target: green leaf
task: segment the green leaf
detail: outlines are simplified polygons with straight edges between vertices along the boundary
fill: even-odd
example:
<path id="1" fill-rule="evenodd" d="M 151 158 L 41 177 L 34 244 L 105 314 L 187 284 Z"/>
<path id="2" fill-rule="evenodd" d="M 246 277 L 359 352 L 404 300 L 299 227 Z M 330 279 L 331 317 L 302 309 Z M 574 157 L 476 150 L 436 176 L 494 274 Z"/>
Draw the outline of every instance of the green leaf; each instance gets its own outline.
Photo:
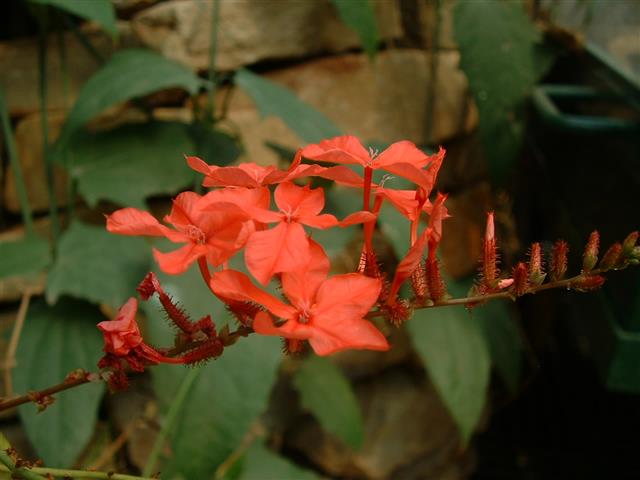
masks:
<path id="1" fill-rule="evenodd" d="M 74 133 L 84 126 L 87 122 L 101 113 L 107 108 L 113 105 L 167 88 L 180 87 L 184 89 L 193 96 L 204 83 L 191 70 L 156 53 L 141 49 L 120 50 L 112 56 L 107 63 L 86 82 L 81 91 L 78 98 L 65 123 L 57 143 L 59 147 L 64 147 Z"/>
<path id="2" fill-rule="evenodd" d="M 323 114 L 311 106 L 297 98 L 295 94 L 286 88 L 265 78 L 255 74 L 245 69 L 240 69 L 235 76 L 235 81 L 254 101 L 263 117 L 274 115 L 280 117 L 289 128 L 302 140 L 308 143 L 316 143 L 323 139 L 341 135 L 340 129 Z"/>
<path id="3" fill-rule="evenodd" d="M 480 116 L 480 131 L 493 179 L 497 182 L 503 182 L 518 153 L 522 140 L 524 102 L 534 85 L 549 67 L 553 58 L 550 51 L 541 49 L 541 35 L 524 11 L 521 1 L 474 0 L 457 2 L 454 14 L 454 30 L 461 54 L 461 67 L 468 78 L 471 91 L 478 107 Z"/>
<path id="4" fill-rule="evenodd" d="M 201 367 L 170 437 L 173 455 L 163 463 L 162 470 L 170 479 L 177 472 L 185 478 L 210 478 L 216 469 L 239 445 L 251 425 L 266 408 L 281 358 L 279 340 L 272 337 L 251 336 L 239 340 L 235 345 L 228 347 L 220 358 Z M 196 319 L 206 314 L 211 314 L 218 327 L 224 322 L 224 306 L 208 291 L 195 266 L 182 276 L 159 276 L 164 288 Z M 152 370 L 154 387 L 165 411 L 188 370 L 177 366 L 161 365 Z M 164 345 L 174 337 L 156 302 L 147 302 L 144 307 L 150 320 L 149 330 L 152 343 Z"/>
<path id="5" fill-rule="evenodd" d="M 194 150 L 189 153 L 201 158 L 210 164 L 220 166 L 225 166 L 235 161 L 243 152 L 243 148 L 241 142 L 237 139 L 226 133 L 218 130 L 214 130 L 201 123 L 191 124 L 190 131 L 194 140 Z"/>
<path id="6" fill-rule="evenodd" d="M 364 439 L 364 431 L 362 415 L 358 402 L 350 384 L 339 368 L 326 358 L 311 356 L 306 359 L 294 377 L 294 383 L 301 397 L 301 404 L 314 415 L 325 430 L 335 435 L 351 448 L 357 450 L 361 447 Z"/>
<path id="7" fill-rule="evenodd" d="M 120 236 L 108 233 L 104 228 L 86 225 L 76 221 L 61 237 L 57 258 L 48 276 L 46 290 L 47 300 L 51 303 L 56 302 L 60 295 L 69 295 L 98 303 L 105 303 L 114 307 L 120 306 L 131 296 L 135 295 L 135 288 L 149 270 L 150 266 L 150 248 L 143 239 Z"/>
<path id="8" fill-rule="evenodd" d="M 186 124 L 169 122 L 151 122 L 153 123 L 123 126 L 111 131 L 94 134 L 82 132 L 74 136 L 65 155 L 65 166 L 78 183 L 79 191 L 91 206 L 95 206 L 99 200 L 107 200 L 126 206 L 145 208 L 145 197 L 156 194 L 174 193 L 193 183 L 196 174 L 187 165 L 183 155 L 195 153 L 195 147 Z"/>
<path id="9" fill-rule="evenodd" d="M 118 34 L 115 12 L 114 6 L 110 0 L 30 0 L 31 3 L 43 5 L 48 5 L 78 16 L 89 21 L 94 21 L 101 25 L 103 28 L 114 36 Z"/>
<path id="10" fill-rule="evenodd" d="M 476 320 L 462 307 L 445 307 L 436 309 L 425 309 L 417 310 L 407 325 L 413 344 L 429 374 L 430 378 L 459 428 L 463 441 L 468 441 L 478 422 L 485 403 L 490 374 L 490 354 L 484 335 Z"/>
<path id="11" fill-rule="evenodd" d="M 472 314 L 481 325 L 490 350 L 491 359 L 504 383 L 512 394 L 516 393 L 519 385 L 522 372 L 522 347 L 523 349 L 522 338 L 517 326 L 515 317 L 513 318 L 511 306 L 503 300 L 491 302 L 473 309 Z"/>
<path id="12" fill-rule="evenodd" d="M 30 306 L 16 355 L 17 367 L 13 371 L 14 388 L 19 392 L 43 389 L 63 380 L 69 373 L 76 369 L 94 370 L 101 355 L 102 340 L 96 324 L 104 319 L 98 309 L 86 303 L 65 298 L 54 307 L 49 307 L 42 301 L 34 301 Z M 84 385 L 55 395 L 55 402 L 42 413 L 37 413 L 37 408 L 32 404 L 19 406 L 19 413 L 29 438 L 39 456 L 48 466 L 69 467 L 86 446 L 92 435 L 96 421 L 98 408 L 104 388 L 102 383 Z"/>
<path id="13" fill-rule="evenodd" d="M 261 442 L 255 442 L 248 450 L 242 459 L 242 471 L 236 480 L 265 480 L 269 479 L 288 480 L 317 480 L 320 478 L 314 473 L 297 466 L 288 460 L 272 452 Z"/>
<path id="14" fill-rule="evenodd" d="M 379 39 L 375 13 L 373 7 L 372 2 L 368 0 L 332 0 L 343 22 L 357 32 L 363 47 L 370 59 L 373 59 L 376 53 Z"/>
<path id="15" fill-rule="evenodd" d="M 47 267 L 51 261 L 50 254 L 50 247 L 48 241 L 36 236 L 29 236 L 19 241 L 5 242 L 0 242 L 0 278 L 29 275 L 39 273 Z"/>

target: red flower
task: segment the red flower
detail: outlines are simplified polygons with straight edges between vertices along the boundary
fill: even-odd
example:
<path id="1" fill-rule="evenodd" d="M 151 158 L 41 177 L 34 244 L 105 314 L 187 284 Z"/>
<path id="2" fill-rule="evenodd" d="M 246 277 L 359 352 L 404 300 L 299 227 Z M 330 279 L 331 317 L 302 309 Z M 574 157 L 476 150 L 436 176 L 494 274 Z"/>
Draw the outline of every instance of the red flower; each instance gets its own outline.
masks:
<path id="1" fill-rule="evenodd" d="M 104 348 L 105 353 L 128 360 L 130 359 L 137 364 L 136 359 L 143 359 L 153 363 L 172 363 L 179 364 L 184 363 L 183 359 L 166 357 L 151 347 L 144 343 L 138 326 L 135 317 L 139 303 L 132 296 L 119 310 L 115 319 L 98 323 L 97 327 L 102 331 L 105 343 Z"/>
<path id="2" fill-rule="evenodd" d="M 171 213 L 163 219 L 176 228 L 172 229 L 160 224 L 150 213 L 131 208 L 124 208 L 107 217 L 107 230 L 113 233 L 136 236 L 140 235 L 163 236 L 176 243 L 187 243 L 183 247 L 168 253 L 163 253 L 154 249 L 154 255 L 161 269 L 168 274 L 180 274 L 187 270 L 193 262 L 204 256 L 212 266 L 221 265 L 242 248 L 254 227 L 241 206 L 252 205 L 269 205 L 269 191 L 261 188 L 256 190 L 238 189 L 228 189 L 212 192 L 202 197 L 192 192 L 181 193 L 174 201 Z"/>
<path id="3" fill-rule="evenodd" d="M 358 164 L 373 170 L 382 169 L 411 181 L 430 192 L 435 181 L 435 177 L 444 157 L 445 151 L 441 148 L 437 154 L 431 156 L 427 155 L 415 146 L 412 142 L 406 141 L 396 142 L 378 155 L 373 152 L 368 152 L 356 137 L 346 135 L 322 141 L 318 144 L 309 145 L 302 149 L 302 156 L 314 160 L 345 164 Z M 428 170 L 422 170 L 429 166 Z"/>
<path id="4" fill-rule="evenodd" d="M 138 307 L 137 300 L 132 297 L 122 306 L 114 320 L 100 322 L 97 326 L 103 333 L 105 345 L 103 351 L 119 356 L 125 356 L 134 348 L 138 347 L 143 341 L 139 328 L 135 319 L 135 315 Z"/>
<path id="5" fill-rule="evenodd" d="M 249 188 L 256 188 L 293 180 L 303 177 L 312 176 L 318 176 L 332 180 L 338 181 L 343 184 L 351 186 L 362 186 L 363 179 L 350 169 L 341 166 L 328 168 L 317 165 L 300 164 L 301 158 L 301 150 L 298 150 L 295 159 L 286 171 L 280 170 L 273 166 L 263 166 L 253 163 L 243 163 L 237 166 L 222 167 L 208 164 L 198 157 L 192 156 L 187 157 L 187 162 L 191 168 L 205 175 L 203 186 L 210 187 L 235 186 Z"/>
<path id="6" fill-rule="evenodd" d="M 260 283 L 266 284 L 275 273 L 290 272 L 304 267 L 310 260 L 309 243 L 303 225 L 323 229 L 338 226 L 347 226 L 373 220 L 375 216 L 367 212 L 355 212 L 340 222 L 333 215 L 320 213 L 324 207 L 324 192 L 322 188 L 312 189 L 308 186 L 300 187 L 290 182 L 283 182 L 275 189 L 274 198 L 279 211 L 275 212 L 264 208 L 248 206 L 247 213 L 253 220 L 263 223 L 278 223 L 276 227 L 266 230 L 254 232 L 246 243 L 245 260 L 248 269 Z"/>
<path id="7" fill-rule="evenodd" d="M 363 318 L 377 301 L 381 288 L 381 280 L 354 273 L 327 278 L 329 263 L 327 256 L 318 244 L 311 241 L 309 262 L 303 270 L 282 273 L 282 286 L 284 294 L 291 304 L 287 304 L 255 286 L 245 274 L 236 271 L 227 270 L 216 273 L 211 282 L 212 290 L 224 301 L 254 302 L 263 306 L 272 314 L 286 322 L 281 326 L 274 325 L 272 316 L 266 312 L 259 312 L 254 319 L 253 328 L 259 334 L 281 336 L 288 339 L 308 340 L 317 355 L 327 355 L 341 350 L 354 349 L 389 350 L 389 346 L 385 336 L 372 324 Z"/>

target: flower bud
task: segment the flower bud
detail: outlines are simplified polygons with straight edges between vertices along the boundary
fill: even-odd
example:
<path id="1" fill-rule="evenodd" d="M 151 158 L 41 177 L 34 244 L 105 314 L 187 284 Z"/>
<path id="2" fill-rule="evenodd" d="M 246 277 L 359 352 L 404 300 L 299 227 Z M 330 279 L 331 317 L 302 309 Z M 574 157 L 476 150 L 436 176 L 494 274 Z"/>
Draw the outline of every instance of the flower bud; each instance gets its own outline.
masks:
<path id="1" fill-rule="evenodd" d="M 528 278 L 529 276 L 527 266 L 524 262 L 519 262 L 513 270 L 513 280 L 512 291 L 514 295 L 518 296 L 522 296 L 528 291 L 529 287 Z"/>
<path id="2" fill-rule="evenodd" d="M 499 272 L 497 265 L 497 253 L 493 212 L 489 212 L 487 215 L 487 220 L 485 233 L 485 237 L 483 243 L 482 272 L 484 285 L 491 290 L 496 286 L 496 282 Z"/>
<path id="3" fill-rule="evenodd" d="M 546 275 L 543 270 L 542 261 L 542 251 L 540 243 L 536 242 L 531 245 L 530 253 L 529 270 L 529 281 L 533 286 L 537 286 L 541 285 L 544 281 Z"/>
<path id="4" fill-rule="evenodd" d="M 436 302 L 442 299 L 446 292 L 445 286 L 443 281 L 441 275 L 437 258 L 427 258 L 425 266 L 428 289 L 431 300 Z"/>
<path id="5" fill-rule="evenodd" d="M 598 260 L 599 245 L 600 241 L 600 237 L 598 232 L 594 230 L 590 235 L 586 246 L 584 251 L 583 258 L 583 272 L 588 272 L 592 270 L 595 266 Z"/>
<path id="6" fill-rule="evenodd" d="M 605 277 L 598 275 L 588 275 L 581 279 L 575 281 L 571 283 L 570 288 L 574 289 L 581 292 L 587 292 L 599 289 L 603 285 L 605 281 Z"/>
<path id="7" fill-rule="evenodd" d="M 552 280 L 559 280 L 563 278 L 567 270 L 568 243 L 563 240 L 557 240 L 552 248 L 550 263 L 550 272 Z"/>
<path id="8" fill-rule="evenodd" d="M 617 265 L 621 257 L 621 253 L 623 248 L 620 243 L 615 243 L 609 248 L 600 262 L 599 268 L 604 271 L 609 270 Z"/>
<path id="9" fill-rule="evenodd" d="M 626 259 L 632 256 L 636 243 L 638 239 L 639 233 L 638 231 L 634 231 L 627 236 L 622 245 L 622 250 L 621 255 L 622 259 Z"/>

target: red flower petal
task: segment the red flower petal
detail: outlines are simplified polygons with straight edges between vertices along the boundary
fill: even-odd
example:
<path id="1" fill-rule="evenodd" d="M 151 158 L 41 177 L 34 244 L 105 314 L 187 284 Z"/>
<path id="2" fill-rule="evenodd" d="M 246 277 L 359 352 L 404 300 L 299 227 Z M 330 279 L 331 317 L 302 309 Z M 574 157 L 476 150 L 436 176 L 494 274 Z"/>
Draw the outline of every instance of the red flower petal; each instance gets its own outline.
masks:
<path id="1" fill-rule="evenodd" d="M 303 267 L 309 262 L 309 243 L 303 227 L 297 223 L 287 223 L 283 222 L 271 229 L 253 233 L 247 243 L 245 253 L 245 260 L 247 267 L 253 276 L 262 284 L 266 284 L 275 273 L 294 271 Z"/>
<path id="2" fill-rule="evenodd" d="M 330 162 L 348 164 L 359 164 L 365 166 L 371 162 L 371 157 L 367 151 L 356 137 L 352 136 L 341 136 L 322 141 L 318 144 L 305 146 L 302 151 L 302 156 L 313 160 Z"/>
<path id="3" fill-rule="evenodd" d="M 169 238 L 173 241 L 183 242 L 188 240 L 183 234 L 176 232 L 161 224 L 150 213 L 133 208 L 125 208 L 116 211 L 107 217 L 107 230 L 112 233 L 135 236 L 143 235 L 154 236 L 165 236 Z"/>
<path id="4" fill-rule="evenodd" d="M 255 332 L 263 335 L 280 336 L 287 338 L 302 340 L 308 340 L 313 334 L 313 329 L 307 325 L 301 324 L 294 319 L 286 321 L 283 325 L 276 327 L 273 323 L 273 318 L 266 312 L 258 312 L 253 323 L 253 328 Z"/>
<path id="5" fill-rule="evenodd" d="M 290 182 L 282 182 L 276 189 L 274 193 L 275 202 L 281 212 L 297 217 L 317 215 L 323 210 L 325 202 L 323 188 L 311 189 L 308 185 L 304 187 L 300 187 Z"/>
<path id="6" fill-rule="evenodd" d="M 240 272 L 232 270 L 224 270 L 214 274 L 210 284 L 213 291 L 224 301 L 245 301 L 254 302 L 263 306 L 279 318 L 288 319 L 295 317 L 297 313 L 293 307 L 285 304 L 279 299 L 255 286 L 247 276 Z"/>
<path id="7" fill-rule="evenodd" d="M 190 243 L 178 249 L 170 252 L 165 253 L 161 252 L 156 249 L 153 249 L 153 254 L 161 270 L 165 273 L 175 275 L 183 273 L 200 257 L 206 254 L 206 250 L 203 246 Z"/>
<path id="8" fill-rule="evenodd" d="M 314 302 L 317 291 L 320 286 L 326 279 L 330 269 L 330 261 L 320 244 L 309 238 L 310 256 L 310 261 L 302 268 L 293 272 L 287 272 L 282 274 L 282 285 L 284 293 L 291 303 L 299 309 L 309 308 Z"/>
<path id="9" fill-rule="evenodd" d="M 401 141 L 392 144 L 384 151 L 374 159 L 374 168 L 381 168 L 388 169 L 389 166 L 401 163 L 410 164 L 419 169 L 423 168 L 428 164 L 429 158 L 426 154 L 416 147 L 415 144 L 409 141 Z"/>

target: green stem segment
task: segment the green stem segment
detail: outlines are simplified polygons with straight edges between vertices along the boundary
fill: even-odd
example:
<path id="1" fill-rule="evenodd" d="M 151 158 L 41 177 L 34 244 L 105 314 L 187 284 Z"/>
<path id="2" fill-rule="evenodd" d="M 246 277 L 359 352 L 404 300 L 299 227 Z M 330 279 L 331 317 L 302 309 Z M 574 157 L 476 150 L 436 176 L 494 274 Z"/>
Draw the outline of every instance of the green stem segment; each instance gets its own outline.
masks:
<path id="1" fill-rule="evenodd" d="M 0 85 L 0 122 L 2 125 L 2 131 L 5 139 L 7 151 L 11 165 L 15 184 L 20 204 L 22 218 L 28 235 L 34 234 L 33 219 L 32 212 L 28 198 L 21 166 L 18 156 L 14 138 L 10 122 L 7 105 L 2 87 Z"/>
<path id="2" fill-rule="evenodd" d="M 49 144 L 47 105 L 47 33 L 46 26 L 41 24 L 40 29 L 38 54 L 40 75 L 39 78 L 39 88 L 41 123 L 43 147 L 43 155 L 44 159 L 51 221 L 52 235 L 54 242 L 54 250 L 60 231 L 60 226 L 58 216 L 53 165 L 51 151 Z"/>
<path id="3" fill-rule="evenodd" d="M 143 471 L 143 476 L 147 477 L 152 474 L 168 436 L 173 428 L 177 418 L 182 410 L 186 399 L 192 387 L 200 372 L 197 368 L 189 370 L 189 371 L 183 380 L 176 395 L 176 396 L 167 413 L 166 419 L 161 430 L 155 440 L 149 457 Z"/>
<path id="4" fill-rule="evenodd" d="M 15 468 L 6 464 L 4 460 L 7 458 L 12 461 L 5 451 L 0 451 L 0 460 L 4 464 L 4 468 L 0 466 L 0 472 L 11 472 L 12 478 L 27 480 L 46 480 L 51 477 L 58 478 L 98 479 L 109 480 L 155 480 L 151 477 L 143 477 L 125 474 L 121 474 L 109 472 L 63 469 L 55 468 L 39 467 L 27 468 L 25 467 Z"/>

